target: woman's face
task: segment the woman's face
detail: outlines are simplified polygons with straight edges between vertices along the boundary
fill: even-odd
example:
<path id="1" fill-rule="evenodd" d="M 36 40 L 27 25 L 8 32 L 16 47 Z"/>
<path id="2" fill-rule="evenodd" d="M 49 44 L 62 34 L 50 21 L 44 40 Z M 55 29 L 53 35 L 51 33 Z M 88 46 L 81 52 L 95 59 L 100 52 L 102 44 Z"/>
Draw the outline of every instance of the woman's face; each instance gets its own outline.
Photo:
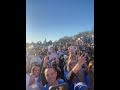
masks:
<path id="1" fill-rule="evenodd" d="M 39 76 L 40 72 L 40 67 L 35 67 L 33 72 L 35 76 Z"/>

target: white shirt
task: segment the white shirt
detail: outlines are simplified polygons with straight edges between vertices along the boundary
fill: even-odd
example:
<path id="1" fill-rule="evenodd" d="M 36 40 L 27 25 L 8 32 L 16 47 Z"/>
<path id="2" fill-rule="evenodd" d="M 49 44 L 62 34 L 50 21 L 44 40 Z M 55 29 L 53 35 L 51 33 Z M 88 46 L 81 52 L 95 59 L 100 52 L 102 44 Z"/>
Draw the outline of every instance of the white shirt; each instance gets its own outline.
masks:
<path id="1" fill-rule="evenodd" d="M 30 78 L 29 74 L 26 74 L 26 90 L 35 90 L 33 89 L 37 90 L 36 89 L 38 90 L 39 89 L 38 84 L 37 82 L 38 78 L 35 78 L 35 83 L 30 86 L 29 85 L 28 87 Z"/>

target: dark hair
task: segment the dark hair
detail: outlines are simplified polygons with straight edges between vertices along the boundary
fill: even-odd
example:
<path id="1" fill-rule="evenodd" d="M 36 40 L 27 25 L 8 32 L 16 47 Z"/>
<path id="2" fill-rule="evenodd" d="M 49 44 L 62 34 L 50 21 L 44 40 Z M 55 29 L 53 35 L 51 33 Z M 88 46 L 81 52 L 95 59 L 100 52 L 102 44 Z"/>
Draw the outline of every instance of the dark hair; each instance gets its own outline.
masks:
<path id="1" fill-rule="evenodd" d="M 44 72 L 45 74 L 46 69 L 50 69 L 51 67 L 56 73 L 56 69 L 52 66 L 49 66 L 45 68 Z"/>

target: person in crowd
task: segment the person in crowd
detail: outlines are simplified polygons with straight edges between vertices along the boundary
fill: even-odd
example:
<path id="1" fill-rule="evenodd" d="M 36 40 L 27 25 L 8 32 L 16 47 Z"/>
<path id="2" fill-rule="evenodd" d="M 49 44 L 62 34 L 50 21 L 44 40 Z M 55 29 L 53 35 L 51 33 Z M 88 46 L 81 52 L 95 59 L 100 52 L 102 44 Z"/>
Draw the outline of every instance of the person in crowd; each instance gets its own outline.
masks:
<path id="1" fill-rule="evenodd" d="M 57 53 L 59 59 L 61 55 L 64 55 L 64 52 L 62 51 L 62 47 L 59 47 Z"/>
<path id="2" fill-rule="evenodd" d="M 33 89 L 38 90 L 43 90 L 43 86 L 41 77 L 40 72 L 40 67 L 36 65 L 32 67 L 31 72 L 31 73 L 26 75 L 26 89 L 29 90 L 35 90 Z"/>
<path id="3" fill-rule="evenodd" d="M 40 56 L 43 61 L 44 56 L 47 54 L 47 49 L 43 48 L 42 49 L 40 53 Z"/>
<path id="4" fill-rule="evenodd" d="M 48 52 L 50 53 L 54 53 L 55 51 L 53 45 L 49 45 L 48 48 Z"/>
<path id="5" fill-rule="evenodd" d="M 64 54 L 64 59 L 65 65 L 67 63 L 68 59 L 68 55 Z"/>
<path id="6" fill-rule="evenodd" d="M 52 59 L 51 66 L 54 67 L 57 72 L 57 77 L 55 78 L 59 79 L 57 78 L 62 78 L 62 74 L 63 74 L 60 67 L 59 66 L 54 59 L 53 61 Z"/>
<path id="7" fill-rule="evenodd" d="M 88 87 L 88 90 L 94 90 L 94 61 L 93 60 L 89 62 L 88 70 L 86 78 L 86 83 Z"/>
<path id="8" fill-rule="evenodd" d="M 35 50 L 34 49 L 33 56 L 32 56 L 30 61 L 32 65 L 33 62 L 36 62 L 37 64 L 41 64 L 42 60 L 38 55 L 39 53 Z"/>
<path id="9" fill-rule="evenodd" d="M 46 80 L 44 72 L 47 67 L 50 66 L 54 67 L 57 72 L 58 73 L 56 78 L 59 79 L 57 78 L 62 78 L 62 75 L 60 67 L 59 68 L 58 64 L 55 59 L 57 57 L 53 58 L 55 60 L 51 60 L 51 61 L 50 63 L 49 56 L 47 56 L 44 58 L 42 70 L 41 72 L 43 81 L 42 79 L 43 83 L 44 86 L 47 82 L 47 80 Z"/>
<path id="10" fill-rule="evenodd" d="M 28 70 L 29 74 L 30 72 L 30 71 L 32 67 L 32 66 L 36 65 L 40 65 L 42 61 L 42 60 L 38 55 L 38 54 L 37 50 L 33 49 L 32 49 L 30 53 L 29 52 L 29 56 L 28 54 L 26 58 L 28 67 L 27 66 Z"/>
<path id="11" fill-rule="evenodd" d="M 78 49 L 76 49 L 75 53 L 76 59 L 77 61 L 80 55 L 80 50 Z"/>
<path id="12" fill-rule="evenodd" d="M 31 48 L 27 48 L 26 61 L 26 90 L 34 90 L 32 89 L 41 90 L 49 90 L 50 85 L 51 86 L 58 85 L 65 82 L 68 83 L 69 87 L 69 90 L 94 90 L 94 42 L 90 42 L 89 39 L 89 37 L 86 37 L 86 33 L 85 35 L 82 35 L 78 43 L 76 40 L 67 40 L 67 43 L 66 41 L 54 43 L 53 45 L 49 45 L 37 46 L 34 44 Z M 86 53 L 83 53 L 84 52 Z"/>
<path id="13" fill-rule="evenodd" d="M 74 46 L 70 46 L 69 49 L 69 56 L 70 54 L 75 56 L 75 53 L 76 51 Z"/>
<path id="14" fill-rule="evenodd" d="M 46 67 L 47 68 L 48 67 L 49 57 L 47 56 L 45 56 L 43 62 L 42 69 L 41 70 L 41 74 L 43 86 L 46 84 L 47 84 L 47 80 L 46 80 L 44 72 Z"/>
<path id="15" fill-rule="evenodd" d="M 45 78 L 46 76 L 47 83 L 44 87 L 44 90 L 49 90 L 49 87 L 52 86 L 58 85 L 64 83 L 64 80 L 60 79 L 56 79 L 57 75 L 57 72 L 54 67 L 47 67 L 44 72 L 45 74 Z"/>
<path id="16" fill-rule="evenodd" d="M 65 60 L 67 57 L 67 55 L 65 59 L 64 56 L 65 55 L 61 55 L 59 59 L 59 63 L 58 68 L 60 68 L 60 72 L 58 73 L 61 73 L 57 75 L 62 79 L 64 79 L 64 70 L 63 69 L 66 63 Z"/>
<path id="17" fill-rule="evenodd" d="M 86 56 L 88 54 L 85 53 L 81 55 L 81 58 L 80 56 L 78 62 L 75 61 L 77 60 L 72 59 L 71 61 L 71 58 L 67 65 L 67 70 L 68 72 L 66 74 L 66 78 L 68 85 L 69 83 L 70 90 L 74 90 L 74 86 L 75 84 L 80 82 L 85 83 L 85 79 L 82 74 L 80 70 L 81 70 L 82 67 L 85 62 Z"/>

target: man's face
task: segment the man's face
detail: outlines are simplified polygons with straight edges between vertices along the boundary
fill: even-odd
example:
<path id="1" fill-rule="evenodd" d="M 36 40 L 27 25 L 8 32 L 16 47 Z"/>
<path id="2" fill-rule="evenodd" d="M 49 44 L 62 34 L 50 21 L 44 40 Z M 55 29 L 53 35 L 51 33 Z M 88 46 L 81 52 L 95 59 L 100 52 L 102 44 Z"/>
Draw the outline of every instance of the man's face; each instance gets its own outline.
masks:
<path id="1" fill-rule="evenodd" d="M 57 73 L 53 68 L 49 68 L 45 70 L 45 74 L 46 80 L 49 81 L 47 82 L 51 84 L 55 82 L 56 81 Z"/>

